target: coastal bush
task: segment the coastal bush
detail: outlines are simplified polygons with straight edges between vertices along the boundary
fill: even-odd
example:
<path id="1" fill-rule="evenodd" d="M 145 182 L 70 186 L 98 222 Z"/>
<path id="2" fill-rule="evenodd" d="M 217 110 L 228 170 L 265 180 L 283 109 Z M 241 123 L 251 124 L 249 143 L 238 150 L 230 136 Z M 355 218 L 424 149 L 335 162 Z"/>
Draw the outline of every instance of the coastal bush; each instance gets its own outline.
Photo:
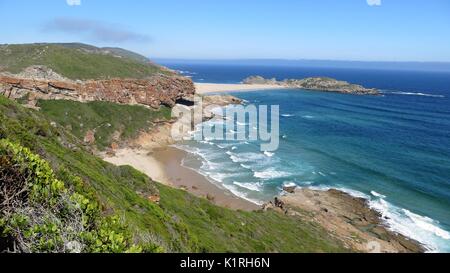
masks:
<path id="1" fill-rule="evenodd" d="M 139 252 L 140 248 L 132 245 L 130 235 L 117 216 L 102 217 L 99 203 L 78 190 L 83 187 L 81 178 L 71 176 L 68 185 L 57 179 L 48 163 L 33 153 L 28 149 L 2 138 L 0 142 L 0 236 L 8 239 L 9 243 L 2 251 L 31 253 L 36 252 L 90 252 L 111 252 L 115 253 L 126 252 Z"/>
<path id="2" fill-rule="evenodd" d="M 171 117 L 171 112 L 170 108 L 162 106 L 160 110 L 154 110 L 138 105 L 121 105 L 109 102 L 102 102 L 98 101 L 94 102 L 82 103 L 73 101 L 55 100 L 40 100 L 38 103 L 42 113 L 55 122 L 66 128 L 82 141 L 89 130 L 95 133 L 95 145 L 98 149 L 103 150 L 108 147 L 114 142 L 124 141 L 136 137 L 140 132 L 149 130 L 153 125 L 155 121 L 168 121 Z"/>
<path id="3" fill-rule="evenodd" d="M 30 66 L 35 65 L 44 65 L 61 75 L 69 79 L 78 80 L 120 78 L 145 78 L 159 73 L 166 74 L 172 73 L 148 61 L 139 60 L 134 56 L 130 56 L 134 53 L 123 50 L 119 53 L 116 49 L 113 54 L 109 48 L 110 55 L 98 48 L 81 44 L 23 44 L 21 45 L 8 45 L 0 48 L 0 65 L 3 69 L 12 73 L 18 73 Z M 144 59 L 147 58 L 140 56 Z"/>

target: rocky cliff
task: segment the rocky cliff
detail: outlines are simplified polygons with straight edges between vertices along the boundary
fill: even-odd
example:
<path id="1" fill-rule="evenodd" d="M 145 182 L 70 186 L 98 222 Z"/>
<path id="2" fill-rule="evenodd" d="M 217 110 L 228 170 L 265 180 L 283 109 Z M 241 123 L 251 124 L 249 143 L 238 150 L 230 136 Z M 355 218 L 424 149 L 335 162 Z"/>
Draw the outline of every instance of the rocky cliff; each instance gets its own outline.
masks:
<path id="1" fill-rule="evenodd" d="M 27 99 L 30 106 L 34 106 L 38 99 L 60 99 L 73 100 L 85 102 L 92 101 L 106 101 L 124 104 L 141 104 L 155 108 L 159 108 L 160 105 L 165 105 L 171 107 L 175 105 L 176 101 L 186 96 L 195 94 L 195 88 L 193 83 L 190 79 L 179 76 L 171 76 L 159 74 L 143 79 L 113 79 L 103 80 L 73 81 L 59 76 L 53 72 L 39 67 L 27 68 L 28 73 L 23 73 L 15 75 L 9 74 L 0 74 L 0 94 L 12 99 Z"/>
<path id="2" fill-rule="evenodd" d="M 259 84 L 278 85 L 291 88 L 297 88 L 301 89 L 322 91 L 344 93 L 348 94 L 363 95 L 378 95 L 380 94 L 379 90 L 371 88 L 366 88 L 360 85 L 348 83 L 348 82 L 325 77 L 320 77 L 300 79 L 287 79 L 283 81 L 278 81 L 275 79 L 266 79 L 260 76 L 252 76 L 247 78 L 242 82 L 245 84 Z"/>

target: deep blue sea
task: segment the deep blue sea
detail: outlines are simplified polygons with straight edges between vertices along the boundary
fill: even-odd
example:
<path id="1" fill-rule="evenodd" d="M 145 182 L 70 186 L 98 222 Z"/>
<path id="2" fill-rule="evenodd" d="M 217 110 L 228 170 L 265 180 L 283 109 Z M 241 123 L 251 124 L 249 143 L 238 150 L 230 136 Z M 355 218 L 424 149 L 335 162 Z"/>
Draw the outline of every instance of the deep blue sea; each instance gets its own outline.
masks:
<path id="1" fill-rule="evenodd" d="M 280 105 L 281 116 L 280 123 L 282 139 L 279 149 L 272 154 L 262 153 L 258 142 L 193 141 L 179 147 L 195 154 L 202 164 L 197 170 L 219 185 L 227 188 L 237 195 L 255 202 L 267 201 L 280 192 L 283 185 L 294 183 L 301 187 L 309 187 L 321 189 L 338 188 L 357 196 L 368 198 L 372 207 L 381 212 L 392 229 L 423 243 L 432 251 L 450 252 L 450 72 L 380 70 L 325 68 L 207 64 L 170 64 L 166 65 L 183 73 L 197 82 L 226 83 L 238 83 L 248 76 L 253 75 L 282 79 L 315 76 L 327 76 L 383 90 L 384 96 L 358 96 L 299 90 L 241 92 L 233 94 L 251 103 L 259 105 Z M 194 167 L 195 163 L 187 161 L 183 163 L 188 167 Z"/>

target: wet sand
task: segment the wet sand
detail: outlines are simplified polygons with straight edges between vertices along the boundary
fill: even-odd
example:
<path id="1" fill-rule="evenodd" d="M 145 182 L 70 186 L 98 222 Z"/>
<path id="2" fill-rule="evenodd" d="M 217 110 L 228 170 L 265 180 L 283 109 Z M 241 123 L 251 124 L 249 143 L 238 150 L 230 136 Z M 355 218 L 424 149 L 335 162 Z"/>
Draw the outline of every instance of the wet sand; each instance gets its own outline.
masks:
<path id="1" fill-rule="evenodd" d="M 206 198 L 209 196 L 210 201 L 220 206 L 235 209 L 250 211 L 260 209 L 260 206 L 233 195 L 228 189 L 222 188 L 208 180 L 207 178 L 195 171 L 185 167 L 182 164 L 183 159 L 190 155 L 186 152 L 172 147 L 167 147 L 167 148 L 159 150 L 153 153 L 153 156 L 158 159 L 159 163 L 163 166 L 163 172 L 165 173 L 167 181 L 171 186 L 178 188 L 182 188 L 197 196 Z"/>
<path id="2" fill-rule="evenodd" d="M 183 160 L 191 155 L 186 152 L 169 146 L 155 149 L 151 153 L 143 149 L 131 149 L 129 148 L 116 151 L 116 156 L 104 157 L 104 160 L 116 165 L 129 165 L 142 172 L 154 180 L 172 187 L 185 190 L 199 197 L 207 199 L 217 205 L 237 210 L 251 211 L 260 209 L 260 206 L 245 200 L 234 195 L 228 190 L 217 185 L 210 181 L 204 176 L 193 170 L 182 166 Z"/>

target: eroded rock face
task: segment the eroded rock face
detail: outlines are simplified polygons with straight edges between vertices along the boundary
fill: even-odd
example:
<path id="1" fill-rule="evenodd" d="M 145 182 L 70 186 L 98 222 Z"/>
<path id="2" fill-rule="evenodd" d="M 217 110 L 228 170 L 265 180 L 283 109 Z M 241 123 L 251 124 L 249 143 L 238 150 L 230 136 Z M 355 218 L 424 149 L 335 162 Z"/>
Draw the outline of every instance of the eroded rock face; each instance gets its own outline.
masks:
<path id="1" fill-rule="evenodd" d="M 27 96 L 29 100 L 45 99 L 60 99 L 75 100 L 84 102 L 93 101 L 106 101 L 124 104 L 141 104 L 154 108 L 158 108 L 162 105 L 173 107 L 176 103 L 176 101 L 186 96 L 195 94 L 195 88 L 193 83 L 190 79 L 179 76 L 156 75 L 146 79 L 118 79 L 87 81 L 83 82 L 77 81 L 28 78 L 24 78 L 17 75 L 10 75 L 4 74 L 0 76 L 0 94 L 12 99 L 16 99 L 23 98 Z"/>

